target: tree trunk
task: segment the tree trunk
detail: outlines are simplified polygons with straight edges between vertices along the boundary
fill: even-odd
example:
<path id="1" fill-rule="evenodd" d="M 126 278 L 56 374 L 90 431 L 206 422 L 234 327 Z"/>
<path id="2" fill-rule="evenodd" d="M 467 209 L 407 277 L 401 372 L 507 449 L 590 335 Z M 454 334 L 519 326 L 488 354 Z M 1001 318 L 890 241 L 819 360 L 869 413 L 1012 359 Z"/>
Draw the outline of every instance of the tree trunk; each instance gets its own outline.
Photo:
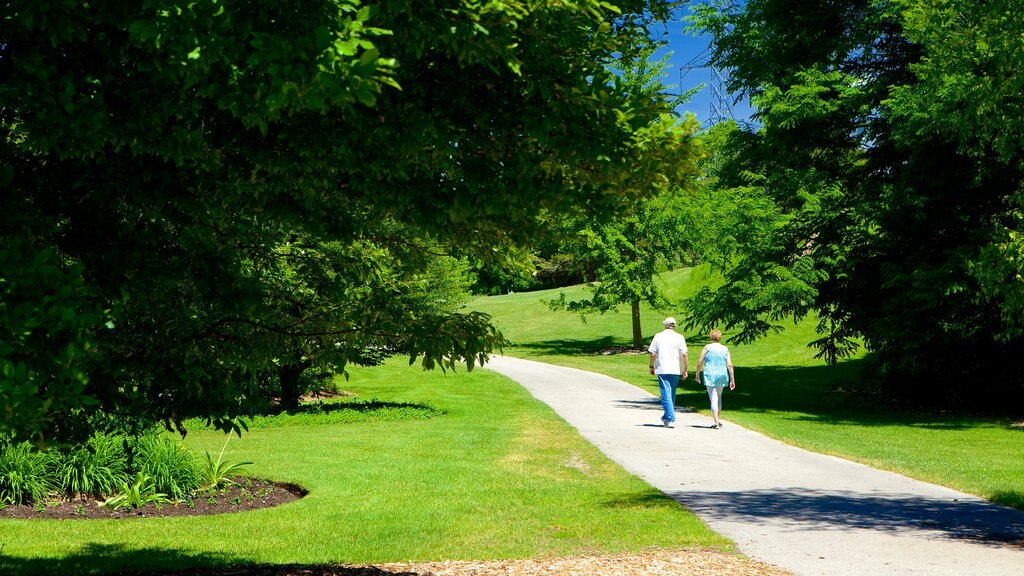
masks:
<path id="1" fill-rule="evenodd" d="M 634 300 L 631 304 L 632 325 L 633 341 L 633 347 L 638 350 L 643 349 L 643 337 L 640 316 L 640 304 L 639 300 Z"/>
<path id="2" fill-rule="evenodd" d="M 300 395 L 300 388 L 299 383 L 301 375 L 307 366 L 306 362 L 296 364 L 285 364 L 280 368 L 278 373 L 280 386 L 280 405 L 286 411 L 293 411 L 298 408 Z"/>

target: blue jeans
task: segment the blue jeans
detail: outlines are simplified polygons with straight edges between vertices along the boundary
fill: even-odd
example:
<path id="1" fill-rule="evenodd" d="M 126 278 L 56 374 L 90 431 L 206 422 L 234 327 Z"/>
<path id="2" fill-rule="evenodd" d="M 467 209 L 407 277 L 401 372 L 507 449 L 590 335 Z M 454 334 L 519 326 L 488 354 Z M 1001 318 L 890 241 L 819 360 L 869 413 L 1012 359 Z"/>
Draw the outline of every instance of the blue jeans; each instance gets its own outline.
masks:
<path id="1" fill-rule="evenodd" d="M 661 402 L 664 412 L 662 419 L 665 422 L 673 422 L 676 420 L 675 411 L 675 398 L 680 376 L 676 374 L 657 374 L 661 397 Z"/>

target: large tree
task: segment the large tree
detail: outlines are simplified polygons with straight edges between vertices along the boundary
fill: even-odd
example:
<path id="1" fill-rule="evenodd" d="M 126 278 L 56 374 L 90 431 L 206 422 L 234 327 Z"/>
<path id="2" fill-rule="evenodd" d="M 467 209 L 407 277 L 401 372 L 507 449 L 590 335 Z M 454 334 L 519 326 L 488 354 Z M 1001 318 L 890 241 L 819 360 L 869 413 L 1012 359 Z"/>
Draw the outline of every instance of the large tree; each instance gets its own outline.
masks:
<path id="1" fill-rule="evenodd" d="M 977 398 L 978 383 L 991 395 L 1021 402 L 1024 382 L 1013 361 L 1022 349 L 1022 268 L 1020 232 L 1024 168 L 1021 78 L 1023 17 L 1013 2 L 949 2 L 852 0 L 805 4 L 788 0 L 751 0 L 743 4 L 723 3 L 700 11 L 697 24 L 715 35 L 715 63 L 731 70 L 731 91 L 751 97 L 760 128 L 734 133 L 719 173 L 724 189 L 752 186 L 772 205 L 746 227 L 771 233 L 752 236 L 724 267 L 728 282 L 723 289 L 694 298 L 696 323 L 726 322 L 745 340 L 781 327 L 779 319 L 817 313 L 823 337 L 814 344 L 832 361 L 851 351 L 858 336 L 878 355 L 880 369 L 871 378 L 927 402 L 969 402 Z"/>
<path id="2" fill-rule="evenodd" d="M 657 273 L 685 261 L 685 254 L 692 244 L 688 231 L 687 193 L 696 178 L 701 148 L 692 142 L 699 125 L 691 113 L 681 120 L 666 114 L 653 121 L 653 125 L 667 124 L 686 137 L 673 152 L 668 166 L 635 164 L 635 168 L 643 172 L 662 173 L 663 180 L 651 186 L 646 197 L 639 198 L 637 207 L 610 222 L 592 221 L 574 214 L 555 219 L 555 229 L 559 230 L 563 239 L 557 248 L 558 254 L 568 256 L 574 269 L 581 270 L 589 291 L 585 299 L 567 301 L 564 294 L 549 304 L 554 309 L 567 309 L 581 314 L 604 313 L 625 304 L 631 308 L 632 347 L 639 349 L 644 346 L 640 312 L 641 302 L 655 308 L 664 308 L 670 304 L 657 280 Z M 617 75 L 616 81 L 629 94 L 649 103 L 654 108 L 666 104 L 674 108 L 688 98 L 689 94 L 674 97 L 670 94 L 672 87 L 663 82 L 670 54 L 655 59 L 656 46 L 648 46 L 623 55 L 610 67 Z M 644 157 L 643 162 L 663 162 L 663 157 Z"/>
<path id="3" fill-rule="evenodd" d="M 650 161 L 678 146 L 679 134 L 652 121 L 666 110 L 622 89 L 606 67 L 619 54 L 645 42 L 650 19 L 667 17 L 673 2 L 505 2 L 312 0 L 301 2 L 215 0 L 173 1 L 8 0 L 0 6 L 0 195 L 0 426 L 20 436 L 55 434 L 95 409 L 118 411 L 175 423 L 190 415 L 206 415 L 225 428 L 253 401 L 256 376 L 292 352 L 287 346 L 332 324 L 334 341 L 359 349 L 375 349 L 388 342 L 429 365 L 460 358 L 483 359 L 501 340 L 482 317 L 449 313 L 411 319 L 392 303 L 402 298 L 381 275 L 418 273 L 412 254 L 442 246 L 488 258 L 543 231 L 538 214 L 575 211 L 604 219 L 663 178 Z M 303 273 L 303 287 L 348 304 L 334 315 L 309 315 L 299 306 L 288 309 L 287 273 Z M 303 261 L 290 251 L 299 243 L 330 262 Z"/>

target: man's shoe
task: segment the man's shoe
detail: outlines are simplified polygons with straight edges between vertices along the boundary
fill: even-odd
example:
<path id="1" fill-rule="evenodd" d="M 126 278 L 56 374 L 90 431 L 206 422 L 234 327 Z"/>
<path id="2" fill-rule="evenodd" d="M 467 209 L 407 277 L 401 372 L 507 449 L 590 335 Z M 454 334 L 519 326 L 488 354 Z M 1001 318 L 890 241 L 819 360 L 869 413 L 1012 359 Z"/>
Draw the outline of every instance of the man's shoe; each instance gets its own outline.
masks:
<path id="1" fill-rule="evenodd" d="M 665 423 L 665 427 L 670 428 L 674 428 L 674 421 L 667 421 L 666 419 Z"/>

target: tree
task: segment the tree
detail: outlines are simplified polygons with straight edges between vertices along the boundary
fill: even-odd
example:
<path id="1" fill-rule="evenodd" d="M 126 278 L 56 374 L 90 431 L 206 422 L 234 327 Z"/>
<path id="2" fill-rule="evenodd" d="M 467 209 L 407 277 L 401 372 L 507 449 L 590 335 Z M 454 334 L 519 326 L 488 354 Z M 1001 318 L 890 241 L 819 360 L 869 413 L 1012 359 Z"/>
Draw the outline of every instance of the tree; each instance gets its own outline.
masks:
<path id="1" fill-rule="evenodd" d="M 411 241 L 400 226 L 385 226 L 377 237 L 346 245 L 335 243 L 309 244 L 298 239 L 281 247 L 263 264 L 264 284 L 269 286 L 265 325 L 287 329 L 261 332 L 263 336 L 272 340 L 267 349 L 279 351 L 264 379 L 270 380 L 284 410 L 296 408 L 304 389 L 300 381 L 311 367 L 315 375 L 345 374 L 348 365 L 375 366 L 390 355 L 406 354 L 412 362 L 423 354 L 427 363 L 438 363 L 442 369 L 453 369 L 463 358 L 452 353 L 468 354 L 465 360 L 471 370 L 477 360 L 471 351 L 502 344 L 501 335 L 487 324 L 485 315 L 459 312 L 468 297 L 468 280 L 462 263 L 440 251 L 442 247 Z M 482 343 L 462 345 L 448 339 L 468 336 L 484 339 Z M 431 341 L 438 351 L 420 349 Z M 373 333 L 359 328 L 374 325 Z"/>
<path id="2" fill-rule="evenodd" d="M 567 309 L 582 315 L 607 312 L 622 304 L 630 305 L 633 348 L 643 348 L 643 335 L 640 317 L 641 302 L 657 308 L 668 306 L 668 301 L 655 279 L 657 273 L 666 267 L 679 262 L 688 244 L 686 231 L 687 223 L 681 216 L 685 213 L 686 190 L 696 174 L 696 163 L 700 156 L 700 148 L 691 140 L 699 125 L 691 114 L 681 122 L 670 116 L 662 116 L 646 127 L 660 133 L 662 124 L 668 124 L 681 135 L 680 143 L 670 160 L 672 166 L 641 168 L 641 159 L 636 160 L 637 169 L 663 173 L 665 178 L 650 188 L 646 197 L 638 198 L 636 205 L 611 222 L 592 222 L 585 218 L 569 217 L 556 224 L 564 239 L 558 253 L 568 254 L 577 269 L 584 269 L 591 293 L 588 299 L 568 302 L 564 295 L 548 304 L 553 309 Z M 669 88 L 661 82 L 670 54 L 652 61 L 656 46 L 646 46 L 624 55 L 610 67 L 617 73 L 616 81 L 627 93 L 646 99 L 653 106 L 660 102 L 668 103 L 673 108 L 686 96 L 673 98 L 668 95 Z M 655 157 L 642 159 L 646 162 L 663 160 Z"/>
<path id="3" fill-rule="evenodd" d="M 575 220 L 560 223 L 567 237 L 560 246 L 561 253 L 569 255 L 575 267 L 582 268 L 587 282 L 588 298 L 568 301 L 564 293 L 548 304 L 554 310 L 564 309 L 582 315 L 607 312 L 621 305 L 630 305 L 633 348 L 640 349 L 644 347 L 642 326 L 640 320 L 640 304 L 644 303 L 654 308 L 665 308 L 671 304 L 657 280 L 657 274 L 686 260 L 686 248 L 691 245 L 686 232 L 687 194 L 678 189 L 660 193 L 645 201 L 635 214 L 622 217 L 616 222 L 599 226 Z"/>
<path id="4" fill-rule="evenodd" d="M 728 282 L 722 290 L 693 299 L 695 323 L 723 322 L 739 329 L 740 338 L 752 338 L 778 327 L 779 319 L 817 313 L 822 338 L 812 344 L 831 362 L 853 351 L 858 336 L 878 356 L 881 379 L 894 392 L 933 402 L 970 402 L 978 379 L 993 383 L 987 392 L 1020 403 L 1024 385 L 1011 360 L 1021 348 L 1019 220 L 1022 172 L 1019 62 L 1022 18 L 1009 2 L 955 3 L 856 1 L 802 4 L 779 0 L 752 0 L 739 7 L 706 6 L 698 12 L 697 25 L 715 35 L 715 64 L 731 69 L 731 91 L 751 96 L 761 128 L 734 133 L 719 175 L 724 188 L 755 186 L 757 195 L 772 202 L 760 234 L 743 242 L 741 251 L 723 265 Z"/>
<path id="5" fill-rule="evenodd" d="M 415 275 L 423 258 L 395 264 L 424 246 L 451 246 L 454 251 L 490 258 L 543 232 L 542 213 L 576 211 L 604 219 L 663 178 L 655 163 L 678 148 L 678 133 L 651 123 L 665 108 L 624 92 L 606 66 L 643 39 L 650 19 L 667 17 L 674 2 L 480 3 L 314 0 L 310 2 L 84 2 L 11 0 L 3 4 L 0 32 L 0 206 L 0 332 L 0 407 L 4 431 L 40 439 L 69 433 L 61 427 L 99 409 L 178 424 L 189 415 L 205 416 L 226 430 L 258 400 L 256 377 L 292 352 L 288 343 L 308 336 L 314 323 L 345 319 L 346 342 L 365 353 L 385 341 L 431 365 L 459 358 L 482 361 L 501 339 L 480 315 L 430 314 L 409 322 L 381 307 L 391 285 L 377 274 Z M 285 297 L 305 290 L 328 315 L 289 314 Z M 337 309 L 329 307 L 330 289 L 331 282 L 345 289 Z M 309 249 L 305 262 L 290 249 Z M 652 162 L 635 170 L 637 157 Z"/>

